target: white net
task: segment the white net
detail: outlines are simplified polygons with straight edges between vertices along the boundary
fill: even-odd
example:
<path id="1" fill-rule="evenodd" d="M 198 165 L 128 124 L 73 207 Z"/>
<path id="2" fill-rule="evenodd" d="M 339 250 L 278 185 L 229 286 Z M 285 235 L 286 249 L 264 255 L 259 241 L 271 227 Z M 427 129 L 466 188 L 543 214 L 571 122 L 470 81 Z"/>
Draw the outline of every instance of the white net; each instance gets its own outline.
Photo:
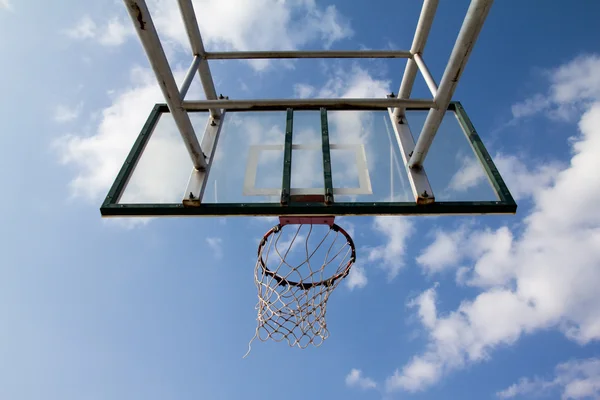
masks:
<path id="1" fill-rule="evenodd" d="M 311 344 L 318 346 L 329 336 L 326 321 L 326 306 L 330 294 L 348 274 L 355 260 L 355 249 L 351 237 L 341 228 L 336 225 L 322 225 L 302 224 L 297 226 L 291 225 L 277 225 L 264 236 L 259 246 L 255 274 L 255 282 L 258 292 L 258 301 L 256 308 L 258 312 L 256 332 L 250 343 L 256 338 L 265 341 L 269 339 L 280 341 L 287 340 L 289 345 L 304 348 Z"/>

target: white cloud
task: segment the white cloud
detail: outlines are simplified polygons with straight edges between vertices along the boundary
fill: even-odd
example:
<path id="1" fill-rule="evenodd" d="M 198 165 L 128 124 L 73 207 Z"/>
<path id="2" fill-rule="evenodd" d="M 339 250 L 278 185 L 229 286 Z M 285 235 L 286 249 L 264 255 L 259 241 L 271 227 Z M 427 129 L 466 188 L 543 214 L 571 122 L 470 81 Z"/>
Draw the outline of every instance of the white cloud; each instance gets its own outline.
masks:
<path id="1" fill-rule="evenodd" d="M 95 21 L 91 19 L 88 15 L 85 15 L 71 28 L 66 31 L 66 35 L 75 40 L 83 40 L 90 39 L 97 40 L 101 45 L 108 46 L 117 46 L 123 44 L 129 36 L 133 36 L 134 32 L 130 22 L 117 17 L 113 17 L 101 26 L 98 26 Z"/>
<path id="2" fill-rule="evenodd" d="M 352 98 L 359 98 L 366 97 L 381 98 L 386 96 L 390 91 L 390 85 L 391 81 L 387 80 L 376 79 L 369 71 L 355 64 L 349 70 L 341 69 L 334 70 L 332 76 L 319 91 L 318 97 L 329 98 L 335 97 Z"/>
<path id="3" fill-rule="evenodd" d="M 596 173 L 600 168 L 600 95 L 595 104 L 589 104 L 579 121 L 579 134 L 570 139 L 573 154 L 569 165 L 550 173 L 542 168 L 536 169 L 542 183 L 526 179 L 520 192 L 524 195 L 531 191 L 527 185 L 534 185 L 533 209 L 516 232 L 506 227 L 493 230 L 472 230 L 465 235 L 458 248 L 468 248 L 458 259 L 472 264 L 468 270 L 461 268 L 461 274 L 468 283 L 485 290 L 472 299 L 463 301 L 457 309 L 426 323 L 429 342 L 423 353 L 417 355 L 391 377 L 391 388 L 415 391 L 423 389 L 439 380 L 441 376 L 454 369 L 489 358 L 491 352 L 499 346 L 512 344 L 524 334 L 551 328 L 558 329 L 568 338 L 582 345 L 600 339 L 600 296 L 596 285 L 600 278 L 600 208 L 596 206 L 600 194 L 600 182 Z M 569 99 L 579 104 L 590 99 L 589 88 L 582 89 L 580 82 L 596 82 L 590 78 L 564 72 L 574 70 L 597 74 L 587 67 L 590 57 L 576 59 L 587 66 L 579 68 L 572 62 L 556 70 L 562 74 L 560 78 L 550 77 L 553 85 L 560 81 L 561 99 Z M 580 98 L 574 97 L 565 80 L 564 75 L 570 75 L 574 81 L 572 89 L 581 92 Z"/>
<path id="4" fill-rule="evenodd" d="M 513 119 L 529 117 L 543 111 L 549 118 L 564 120 L 570 120 L 581 113 L 581 111 L 600 98 L 600 55 L 591 54 L 581 56 L 555 69 L 546 72 L 551 84 L 547 94 L 538 93 L 527 99 L 512 106 Z"/>
<path id="5" fill-rule="evenodd" d="M 413 231 L 413 225 L 410 220 L 405 217 L 388 217 L 378 216 L 374 218 L 373 229 L 384 236 L 386 243 L 383 245 L 368 249 L 368 262 L 379 262 L 381 266 L 388 272 L 388 279 L 390 280 L 396 277 L 399 272 L 405 264 L 406 250 L 406 241 Z"/>
<path id="6" fill-rule="evenodd" d="M 12 12 L 13 8 L 12 4 L 10 0 L 0 0 L 0 9 L 3 8 Z"/>
<path id="7" fill-rule="evenodd" d="M 534 115 L 545 109 L 551 105 L 551 101 L 546 97 L 540 94 L 536 94 L 536 95 L 512 106 L 511 109 L 514 118 L 518 118 L 529 117 Z"/>
<path id="8" fill-rule="evenodd" d="M 85 15 L 75 24 L 75 26 L 66 31 L 67 36 L 72 38 L 78 40 L 93 38 L 96 36 L 96 24 L 89 16 Z"/>
<path id="9" fill-rule="evenodd" d="M 500 398 L 512 398 L 516 396 L 520 396 L 535 395 L 538 397 L 540 397 L 548 394 L 549 390 L 553 389 L 555 386 L 552 381 L 544 381 L 539 379 L 531 380 L 524 378 L 517 383 L 512 385 L 506 389 L 495 394 Z"/>
<path id="10" fill-rule="evenodd" d="M 221 238 L 215 237 L 207 237 L 206 240 L 207 243 L 213 252 L 213 256 L 217 259 L 221 259 L 223 257 L 222 240 Z"/>
<path id="11" fill-rule="evenodd" d="M 386 380 L 386 390 L 391 392 L 401 389 L 412 392 L 415 392 L 419 390 L 425 385 L 431 384 L 435 382 L 439 379 L 440 373 L 439 365 L 429 360 L 427 360 L 421 357 L 415 357 L 410 364 L 404 367 L 402 371 L 396 370 L 394 374 Z"/>
<path id="12" fill-rule="evenodd" d="M 134 32 L 133 28 L 129 21 L 123 21 L 118 18 L 114 18 L 109 20 L 105 27 L 102 28 L 98 38 L 99 43 L 106 46 L 117 46 L 123 44 L 129 36 L 133 36 Z"/>
<path id="13" fill-rule="evenodd" d="M 499 398 L 512 398 L 518 396 L 524 396 L 528 397 L 537 396 L 541 396 L 549 394 L 551 390 L 560 390 L 562 399 L 600 398 L 600 359 L 594 358 L 583 360 L 577 360 L 559 364 L 555 369 L 555 375 L 553 379 L 549 380 L 538 378 L 531 379 L 527 378 L 523 378 L 506 389 L 496 393 Z"/>
<path id="14" fill-rule="evenodd" d="M 312 96 L 316 91 L 315 87 L 311 86 L 312 85 L 305 84 L 299 83 L 301 84 L 295 84 L 294 87 L 294 96 L 298 98 L 308 98 Z"/>
<path id="15" fill-rule="evenodd" d="M 328 48 L 335 42 L 352 36 L 353 32 L 347 19 L 340 15 L 335 6 L 320 7 L 314 0 L 294 0 L 290 1 L 266 0 L 247 1 L 243 0 L 196 0 L 194 6 L 200 30 L 207 49 L 246 50 L 271 50 L 294 49 L 309 45 Z M 169 0 L 154 0 L 148 3 L 157 29 L 167 40 L 172 41 L 188 53 L 189 41 L 178 8 Z M 264 69 L 268 64 L 267 60 L 250 63 L 257 70 Z"/>
<path id="16" fill-rule="evenodd" d="M 514 155 L 507 155 L 499 153 L 494 156 L 494 162 L 514 198 L 518 200 L 535 195 L 553 183 L 553 181 L 558 174 L 565 167 L 560 163 L 554 162 L 538 164 L 531 171 L 520 158 Z"/>
<path id="17" fill-rule="evenodd" d="M 516 266 L 515 261 L 511 256 L 511 252 L 514 241 L 512 232 L 506 227 L 502 227 L 494 231 L 487 230 L 483 231 L 475 231 L 470 234 L 470 241 L 465 241 L 460 245 L 463 246 L 469 242 L 472 244 L 467 254 L 472 257 L 474 263 L 472 276 L 466 283 L 473 286 L 487 287 L 500 286 L 506 285 L 514 276 Z"/>
<path id="18" fill-rule="evenodd" d="M 514 275 L 514 269 L 509 256 L 513 240 L 512 232 L 506 226 L 493 231 L 489 229 L 477 230 L 469 230 L 470 226 L 466 224 L 451 232 L 441 231 L 435 231 L 435 237 L 432 243 L 422 250 L 416 261 L 427 274 L 432 274 L 456 268 L 456 279 L 458 283 L 473 286 L 485 287 L 500 286 L 507 284 Z M 467 267 L 461 264 L 469 262 L 473 267 Z"/>
<path id="19" fill-rule="evenodd" d="M 531 169 L 518 156 L 497 153 L 493 158 L 495 164 L 514 198 L 517 200 L 532 196 L 551 183 L 558 173 L 564 166 L 556 162 L 544 163 L 536 165 Z M 453 175 L 448 186 L 449 189 L 456 192 L 463 192 L 478 186 L 483 183 L 487 183 L 487 178 L 480 162 L 474 157 L 468 157 L 463 160 L 461 168 Z"/>
<path id="20" fill-rule="evenodd" d="M 376 383 L 373 379 L 366 377 L 362 377 L 362 371 L 358 369 L 352 369 L 348 375 L 346 376 L 345 381 L 346 385 L 350 387 L 356 387 L 364 390 L 369 389 L 373 389 L 377 387 Z"/>
<path id="21" fill-rule="evenodd" d="M 486 180 L 486 176 L 480 162 L 474 157 L 464 157 L 461 168 L 454 174 L 449 183 L 449 189 L 455 191 L 462 192 L 477 186 Z"/>
<path id="22" fill-rule="evenodd" d="M 351 291 L 356 288 L 360 289 L 366 286 L 368 280 L 364 268 L 357 265 L 354 265 L 350 271 L 349 275 L 345 279 L 346 284 Z"/>
<path id="23" fill-rule="evenodd" d="M 81 103 L 74 107 L 70 107 L 66 105 L 62 105 L 60 104 L 55 107 L 53 118 L 55 121 L 60 123 L 69 122 L 77 119 L 81 111 L 83 104 Z"/>
<path id="24" fill-rule="evenodd" d="M 465 233 L 465 229 L 462 228 L 454 232 L 449 233 L 442 231 L 435 232 L 435 240 L 429 246 L 422 250 L 420 255 L 416 259 L 417 263 L 428 273 L 434 273 L 443 271 L 451 267 L 455 267 L 464 257 L 464 247 L 459 246 L 464 239 Z"/>
<path id="25" fill-rule="evenodd" d="M 132 86 L 124 90 L 115 97 L 113 104 L 101 111 L 101 119 L 93 135 L 66 135 L 57 140 L 55 145 L 60 155 L 62 163 L 73 165 L 77 168 L 77 175 L 70 183 L 71 191 L 74 196 L 81 196 L 96 202 L 102 196 L 111 185 L 155 103 L 162 101 L 162 95 L 151 71 L 137 67 L 131 70 Z M 149 199 L 163 198 L 164 193 L 157 193 L 154 186 L 143 186 L 136 191 L 142 191 L 146 187 L 146 192 L 142 198 Z M 166 183 L 164 181 L 158 182 L 157 176 L 149 176 L 144 182 Z M 177 188 L 175 192 L 181 192 L 181 188 Z M 144 171 L 139 167 L 137 171 Z"/>
<path id="26" fill-rule="evenodd" d="M 432 328 L 435 323 L 437 318 L 436 297 L 435 287 L 437 287 L 437 283 L 434 287 L 427 290 L 422 293 L 413 300 L 409 302 L 408 307 L 418 307 L 418 314 L 420 318 L 422 323 L 425 327 Z"/>

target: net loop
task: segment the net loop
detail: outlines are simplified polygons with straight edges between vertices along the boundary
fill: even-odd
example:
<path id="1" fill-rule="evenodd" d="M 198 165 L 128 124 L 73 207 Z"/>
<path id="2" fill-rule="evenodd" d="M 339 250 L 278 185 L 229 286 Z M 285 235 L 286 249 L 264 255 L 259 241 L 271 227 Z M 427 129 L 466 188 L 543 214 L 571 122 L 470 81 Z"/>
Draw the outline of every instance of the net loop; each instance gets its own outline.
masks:
<path id="1" fill-rule="evenodd" d="M 286 340 L 290 346 L 305 348 L 311 345 L 320 346 L 329 335 L 325 318 L 327 302 L 331 293 L 348 274 L 356 258 L 356 250 L 352 238 L 344 229 L 333 223 L 333 218 L 320 217 L 313 219 L 305 217 L 293 219 L 281 217 L 280 223 L 269 230 L 261 240 L 259 244 L 254 276 L 258 293 L 256 333 L 249 343 L 248 356 L 253 339 L 282 341 Z M 315 237 L 315 226 L 325 231 L 321 239 Z M 293 229 L 283 229 L 288 226 Z"/>

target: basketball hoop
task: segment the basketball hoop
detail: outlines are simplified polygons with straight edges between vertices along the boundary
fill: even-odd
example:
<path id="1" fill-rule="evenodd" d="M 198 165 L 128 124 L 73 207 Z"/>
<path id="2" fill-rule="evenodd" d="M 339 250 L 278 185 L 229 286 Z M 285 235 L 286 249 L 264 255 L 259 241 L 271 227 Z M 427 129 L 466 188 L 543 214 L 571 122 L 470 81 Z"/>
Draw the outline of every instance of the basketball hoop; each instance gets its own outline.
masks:
<path id="1" fill-rule="evenodd" d="M 264 236 L 259 244 L 257 261 L 255 269 L 255 283 L 257 287 L 259 300 L 256 306 L 258 312 L 256 332 L 249 345 L 249 354 L 252 341 L 257 338 L 262 341 L 270 339 L 277 341 L 287 340 L 289 345 L 304 348 L 311 344 L 318 346 L 329 336 L 326 324 L 326 308 L 329 295 L 348 274 L 356 258 L 355 246 L 351 237 L 346 231 L 334 223 L 334 217 L 280 217 L 280 223 L 269 230 Z M 314 226 L 324 226 L 322 238 L 314 245 Z M 285 228 L 289 226 L 297 226 L 295 231 L 288 229 L 290 240 L 282 239 Z M 299 244 L 304 241 L 303 251 L 299 249 Z M 278 246 L 284 247 L 283 252 Z M 303 230 L 307 232 L 305 237 Z"/>

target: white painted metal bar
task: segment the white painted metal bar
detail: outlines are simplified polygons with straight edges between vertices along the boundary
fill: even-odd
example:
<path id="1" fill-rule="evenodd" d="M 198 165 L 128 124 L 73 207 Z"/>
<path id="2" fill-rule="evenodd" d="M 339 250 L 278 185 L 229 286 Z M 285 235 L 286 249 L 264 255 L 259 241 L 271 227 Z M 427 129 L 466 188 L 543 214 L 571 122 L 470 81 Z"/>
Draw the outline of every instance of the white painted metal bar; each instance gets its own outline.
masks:
<path id="1" fill-rule="evenodd" d="M 406 168 L 406 163 L 401 167 L 400 163 L 397 157 L 395 155 L 390 159 L 393 159 L 393 163 L 396 169 L 400 182 L 402 193 L 406 193 L 405 181 L 403 177 L 402 172 L 403 168 Z M 393 143 L 391 130 L 389 126 L 389 114 L 388 117 L 384 117 L 384 122 L 390 145 L 392 151 L 394 146 Z M 414 144 L 414 139 L 413 142 Z"/>
<path id="2" fill-rule="evenodd" d="M 188 91 L 196 72 L 198 68 L 199 63 L 201 62 L 201 58 L 198 56 L 194 56 L 192 63 L 189 68 L 184 80 L 180 89 L 180 98 L 183 102 Z"/>
<path id="3" fill-rule="evenodd" d="M 417 168 L 421 167 L 446 111 L 480 32 L 494 0 L 472 0 L 463 23 L 439 86 L 435 100 L 438 108 L 432 108 L 429 112 L 414 150 L 409 162 L 409 168 Z"/>
<path id="4" fill-rule="evenodd" d="M 419 68 L 420 72 L 421 72 L 428 87 L 434 98 L 436 97 L 438 88 L 436 83 L 420 54 L 415 54 L 413 58 Z"/>
<path id="5" fill-rule="evenodd" d="M 427 109 L 435 106 L 434 100 L 424 99 L 371 98 L 315 98 L 311 99 L 260 99 L 238 100 L 217 100 L 183 101 L 183 108 L 187 110 L 205 110 L 209 108 L 232 109 L 244 109 L 248 110 L 265 108 L 280 109 L 284 110 L 287 108 L 308 108 L 331 107 L 345 108 L 360 107 L 366 108 L 370 107 L 377 108 L 395 107 L 402 106 L 406 108 L 410 108 Z"/>
<path id="6" fill-rule="evenodd" d="M 226 59 L 230 60 L 243 59 L 293 59 L 316 58 L 408 58 L 412 57 L 411 51 L 399 50 L 354 50 L 350 51 L 338 50 L 319 50 L 297 51 L 294 50 L 290 51 L 245 51 L 223 52 L 205 52 L 205 59 Z"/>
<path id="7" fill-rule="evenodd" d="M 203 170 L 193 169 L 191 173 L 187 187 L 184 195 L 183 202 L 184 206 L 199 206 L 203 199 L 211 167 L 213 164 L 220 133 L 225 119 L 225 111 L 221 111 L 219 120 L 209 116 L 206 128 L 203 136 L 201 145 L 208 153 L 208 158 L 207 167 Z M 215 202 L 217 197 L 217 184 L 215 180 Z"/>
<path id="8" fill-rule="evenodd" d="M 158 82 L 176 125 L 182 137 L 195 168 L 202 169 L 206 168 L 206 163 L 202 149 L 197 139 L 192 125 L 188 115 L 182 108 L 177 85 L 174 78 L 146 4 L 144 0 L 123 0 L 126 6 L 136 30 Z"/>
<path id="9" fill-rule="evenodd" d="M 414 150 L 415 144 L 408 122 L 405 116 L 396 117 L 393 113 L 393 109 L 388 109 L 391 122 L 400 150 L 402 158 L 406 167 L 408 178 L 415 200 L 417 204 L 429 204 L 434 202 L 435 198 L 427 176 L 425 172 L 424 168 L 415 169 L 407 167 L 410 157 Z"/>
<path id="10" fill-rule="evenodd" d="M 333 150 L 338 150 L 343 149 L 354 150 L 355 154 L 355 160 L 358 172 L 359 190 L 355 190 L 353 194 L 359 195 L 372 194 L 372 186 L 369 173 L 365 149 L 363 145 L 341 145 L 331 144 L 330 147 Z M 333 195 L 340 194 L 340 188 L 337 189 L 337 194 L 335 187 Z"/>
<path id="11" fill-rule="evenodd" d="M 394 184 L 393 165 L 393 150 L 392 143 L 390 143 L 390 201 L 394 201 Z"/>
<path id="12" fill-rule="evenodd" d="M 435 15 L 438 6 L 439 0 L 424 0 L 419 19 L 416 29 L 411 48 L 411 54 L 413 55 L 422 53 L 424 49 Z M 417 72 L 417 67 L 414 58 L 409 58 L 407 62 L 399 90 L 398 94 L 398 98 L 406 99 L 410 98 Z M 404 113 L 404 108 L 399 107 L 394 111 L 394 115 L 398 117 Z"/>
<path id="13" fill-rule="evenodd" d="M 193 54 L 202 58 L 198 67 L 198 71 L 205 94 L 206 100 L 212 100 L 217 99 L 216 91 L 208 62 L 205 57 L 205 50 L 200 32 L 192 2 L 192 0 L 178 0 L 180 10 L 186 29 L 191 46 Z M 210 112 L 214 118 L 218 118 L 220 114 L 220 109 L 211 109 Z"/>

